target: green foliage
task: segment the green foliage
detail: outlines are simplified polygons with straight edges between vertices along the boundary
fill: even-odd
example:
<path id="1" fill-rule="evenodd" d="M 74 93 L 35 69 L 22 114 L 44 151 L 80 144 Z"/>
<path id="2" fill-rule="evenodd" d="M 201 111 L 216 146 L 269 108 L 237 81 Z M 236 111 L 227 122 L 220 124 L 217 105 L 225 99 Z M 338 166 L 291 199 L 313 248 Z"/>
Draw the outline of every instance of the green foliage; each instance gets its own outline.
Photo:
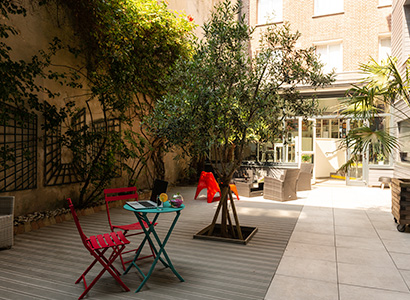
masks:
<path id="1" fill-rule="evenodd" d="M 7 104 L 10 104 L 18 109 L 13 115 L 17 124 L 25 124 L 24 120 L 33 116 L 29 113 L 30 110 L 44 111 L 45 107 L 38 96 L 42 94 L 49 98 L 54 98 L 59 94 L 50 90 L 44 86 L 39 84 L 40 79 L 46 79 L 53 74 L 46 71 L 50 64 L 51 58 L 59 49 L 59 40 L 56 39 L 51 42 L 47 51 L 40 51 L 27 60 L 17 60 L 13 59 L 13 50 L 7 43 L 8 39 L 18 35 L 18 30 L 12 26 L 6 25 L 11 15 L 19 15 L 26 16 L 26 9 L 14 1 L 8 0 L 0 1 L 0 15 L 1 19 L 0 26 L 0 125 L 7 125 L 10 117 Z M 7 146 L 0 146 L 0 167 L 6 169 L 10 168 L 10 163 L 15 163 L 14 149 Z M 29 156 L 29 153 L 24 154 Z"/>
<path id="2" fill-rule="evenodd" d="M 297 89 L 297 84 L 307 84 L 315 87 L 324 85 L 332 81 L 331 74 L 324 75 L 313 48 L 305 49 L 296 49 L 295 44 L 300 34 L 290 32 L 289 25 L 274 26 L 266 31 L 261 40 L 258 54 L 252 59 L 249 52 L 249 45 L 253 31 L 247 24 L 241 12 L 241 2 L 232 5 L 230 0 L 225 0 L 216 6 L 209 22 L 203 26 L 204 38 L 198 45 L 191 60 L 181 60 L 169 85 L 169 92 L 157 105 L 151 123 L 156 124 L 157 134 L 166 138 L 168 146 L 179 146 L 188 154 L 194 157 L 208 157 L 218 177 L 221 189 L 221 199 L 207 234 L 213 235 L 216 221 L 221 213 L 220 233 L 223 237 L 242 238 L 242 233 L 230 191 L 229 184 L 234 173 L 241 165 L 245 146 L 251 141 L 257 140 L 261 141 L 272 140 L 283 133 L 282 124 L 285 119 L 298 115 L 312 115 L 317 111 L 314 99 L 302 99 Z M 229 217 L 228 194 L 230 199 L 233 217 Z M 235 228 L 232 224 L 233 219 L 236 224 Z"/>
<path id="3" fill-rule="evenodd" d="M 147 115 L 151 114 L 157 99 L 164 93 L 166 88 L 163 83 L 163 79 L 172 74 L 172 70 L 177 59 L 190 56 L 192 51 L 191 41 L 193 37 L 192 32 L 195 26 L 185 15 L 170 11 L 165 3 L 152 0 L 140 0 L 92 1 L 75 0 L 60 2 L 73 12 L 73 24 L 77 24 L 77 29 L 83 41 L 81 51 L 75 52 L 85 55 L 87 63 L 87 77 L 92 87 L 92 97 L 98 98 L 104 111 L 110 116 L 120 118 L 123 123 L 132 126 L 137 118 L 140 125 L 139 130 L 127 131 L 123 137 L 129 144 L 126 153 L 130 160 L 124 160 L 126 169 L 130 175 L 130 184 L 134 184 L 141 173 L 141 166 L 147 166 L 150 160 L 154 162 L 155 174 L 150 174 L 149 168 L 145 168 L 152 178 L 165 176 L 162 158 L 163 144 L 158 137 L 149 135 L 144 121 Z"/>
<path id="4" fill-rule="evenodd" d="M 399 143 L 396 137 L 390 134 L 390 128 L 385 128 L 385 130 L 380 130 L 373 126 L 374 121 L 380 114 L 386 112 L 384 108 L 396 107 L 396 99 L 401 99 L 410 107 L 410 101 L 409 87 L 410 81 L 410 69 L 408 63 L 403 76 L 399 72 L 394 58 L 389 57 L 386 61 L 379 63 L 373 59 L 367 64 L 361 64 L 360 69 L 366 74 L 366 78 L 359 84 L 355 85 L 349 90 L 347 99 L 345 102 L 345 107 L 342 113 L 351 118 L 365 121 L 363 126 L 351 130 L 341 143 L 341 148 L 349 148 L 351 152 L 351 158 L 339 168 L 346 173 L 350 166 L 355 164 L 362 153 L 366 153 L 369 149 L 372 153 L 377 153 L 387 158 L 393 151 L 399 147 Z"/>
<path id="5" fill-rule="evenodd" d="M 192 51 L 191 40 L 194 23 L 183 14 L 170 11 L 164 1 L 159 3 L 155 0 L 74 0 L 70 1 L 54 0 L 38 0 L 39 4 L 54 5 L 57 1 L 71 18 L 77 40 L 74 45 L 65 45 L 57 38 L 51 43 L 48 52 L 42 51 L 28 62 L 12 60 L 10 53 L 11 49 L 4 41 L 0 41 L 0 101 L 9 102 L 23 110 L 35 110 L 41 112 L 47 121 L 41 126 L 50 133 L 60 133 L 60 128 L 64 128 L 59 142 L 62 147 L 67 147 L 72 151 L 73 159 L 84 181 L 81 188 L 79 199 L 79 206 L 89 206 L 113 178 L 119 175 L 124 163 L 130 172 L 130 183 L 134 185 L 141 172 L 141 166 L 147 166 L 150 159 L 161 165 L 162 143 L 159 138 L 147 135 L 144 120 L 151 112 L 158 97 L 164 93 L 165 87 L 162 80 L 171 74 L 176 60 L 182 57 L 189 57 Z M 84 90 L 74 91 L 69 102 L 58 101 L 58 106 L 39 100 L 39 93 L 45 93 L 51 98 L 56 98 L 60 95 L 36 84 L 38 78 L 55 81 L 62 85 L 78 89 L 82 88 L 81 82 L 85 82 L 90 89 L 86 95 Z M 70 52 L 77 59 L 80 66 L 58 64 L 58 68 L 66 68 L 66 72 L 53 72 L 53 55 L 58 51 Z M 1 13 L 6 18 L 12 14 L 26 14 L 26 9 L 12 1 L 6 0 L 0 2 Z M 17 29 L 0 23 L 0 38 L 4 39 L 17 34 Z M 87 123 L 80 128 L 75 119 L 79 111 L 87 107 Z M 123 131 L 113 130 L 109 125 L 114 119 L 121 123 Z M 7 149 L 0 156 L 11 161 Z M 140 127 L 132 133 L 132 125 L 140 123 Z M 86 72 L 81 65 L 85 62 Z"/>
<path id="6" fill-rule="evenodd" d="M 82 38 L 82 50 L 87 58 L 88 76 L 94 87 L 94 92 L 98 94 L 104 93 L 110 95 L 107 104 L 117 109 L 124 109 L 133 101 L 133 97 L 140 93 L 155 99 L 157 95 L 163 93 L 164 87 L 161 83 L 161 79 L 169 74 L 177 58 L 190 56 L 191 46 L 189 41 L 192 36 L 191 32 L 195 25 L 183 15 L 170 11 L 164 1 L 158 4 L 156 0 L 125 0 L 107 1 L 97 0 L 93 1 L 74 0 L 60 2 L 71 10 L 74 18 L 73 23 Z"/>
<path id="7" fill-rule="evenodd" d="M 224 1 L 216 7 L 209 22 L 204 25 L 204 38 L 198 45 L 191 60 L 181 60 L 170 85 L 173 89 L 158 103 L 152 123 L 158 124 L 158 134 L 167 138 L 168 146 L 180 146 L 191 155 L 205 155 L 212 160 L 221 180 L 228 182 L 242 161 L 243 148 L 251 140 L 257 139 L 261 141 L 272 140 L 279 135 L 283 134 L 282 123 L 286 118 L 302 115 L 312 115 L 317 111 L 315 100 L 302 98 L 297 89 L 297 84 L 308 84 L 314 86 L 322 86 L 332 81 L 331 74 L 323 74 L 321 64 L 318 60 L 313 48 L 296 50 L 295 45 L 301 34 L 290 32 L 289 25 L 270 27 L 264 34 L 260 42 L 259 53 L 252 59 L 249 54 L 249 45 L 253 31 L 247 24 L 243 15 L 240 15 L 240 3 L 233 5 L 228 1 Z M 214 157 L 209 157 L 210 153 L 214 153 Z"/>

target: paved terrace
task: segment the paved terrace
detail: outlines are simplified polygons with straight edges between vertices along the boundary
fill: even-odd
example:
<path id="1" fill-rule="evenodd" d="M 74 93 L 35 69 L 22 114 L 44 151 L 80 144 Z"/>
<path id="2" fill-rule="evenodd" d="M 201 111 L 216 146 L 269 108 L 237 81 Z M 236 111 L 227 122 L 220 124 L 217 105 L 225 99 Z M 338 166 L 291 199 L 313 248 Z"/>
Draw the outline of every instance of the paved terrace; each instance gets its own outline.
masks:
<path id="1" fill-rule="evenodd" d="M 89 293 L 88 299 L 205 299 L 209 300 L 228 299 L 240 300 L 245 299 L 339 299 L 343 300 L 364 299 L 410 299 L 410 234 L 397 232 L 390 210 L 390 189 L 382 190 L 377 188 L 347 187 L 342 182 L 331 181 L 317 184 L 312 191 L 298 192 L 299 200 L 282 203 L 265 200 L 261 197 L 247 198 L 243 197 L 236 203 L 242 226 L 256 226 L 260 229 L 247 246 L 241 245 L 192 239 L 192 235 L 210 223 L 217 203 L 207 204 L 205 198 L 193 200 L 195 187 L 176 187 L 169 193 L 179 191 L 184 196 L 186 206 L 166 248 L 176 269 L 187 281 L 181 283 L 170 270 L 158 265 L 150 279 L 139 293 L 133 293 L 141 281 L 141 276 L 134 270 L 121 278 L 132 292 L 124 292 L 110 275 L 105 274 Z M 73 283 L 91 261 L 89 254 L 82 245 L 73 221 L 68 221 L 16 236 L 14 248 L 0 252 L 0 299 L 77 299 L 83 289 L 82 285 Z M 93 215 L 79 218 L 87 235 L 108 231 L 105 211 Z M 115 218 L 125 223 L 135 221 L 135 215 L 120 208 L 112 209 Z M 157 232 L 164 236 L 170 224 L 172 215 L 165 214 L 160 217 Z M 151 263 L 149 259 L 140 263 L 146 271 Z"/>

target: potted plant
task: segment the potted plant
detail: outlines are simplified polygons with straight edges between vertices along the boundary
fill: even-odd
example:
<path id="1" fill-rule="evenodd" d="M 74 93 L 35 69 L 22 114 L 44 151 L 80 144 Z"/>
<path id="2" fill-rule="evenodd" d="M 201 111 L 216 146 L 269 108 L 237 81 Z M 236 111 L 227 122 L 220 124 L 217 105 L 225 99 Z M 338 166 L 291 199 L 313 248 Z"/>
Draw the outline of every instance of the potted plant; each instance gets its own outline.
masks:
<path id="1" fill-rule="evenodd" d="M 311 161 L 311 155 L 307 154 L 303 154 L 301 158 L 303 163 L 310 163 Z"/>

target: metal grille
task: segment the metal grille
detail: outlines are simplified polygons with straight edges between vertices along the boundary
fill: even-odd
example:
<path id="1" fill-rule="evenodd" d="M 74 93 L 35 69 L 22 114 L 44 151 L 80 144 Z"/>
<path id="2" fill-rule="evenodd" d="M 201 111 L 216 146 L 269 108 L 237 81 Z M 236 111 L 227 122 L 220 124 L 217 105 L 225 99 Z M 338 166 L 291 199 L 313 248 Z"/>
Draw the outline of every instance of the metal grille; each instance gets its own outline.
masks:
<path id="1" fill-rule="evenodd" d="M 45 137 L 45 172 L 44 185 L 49 186 L 75 183 L 83 181 L 80 170 L 83 162 L 81 159 L 75 161 L 72 159 L 68 162 L 62 160 L 69 160 L 69 157 L 73 155 L 69 149 L 63 153 L 61 130 L 61 125 L 57 125 L 52 128 L 48 126 L 45 127 L 50 129 L 46 130 Z M 79 131 L 85 126 L 86 118 L 85 109 L 81 109 L 72 119 L 72 129 Z"/>
<path id="2" fill-rule="evenodd" d="M 23 111 L 4 103 L 0 103 L 0 192 L 5 192 L 21 190 L 32 189 L 37 187 L 37 115 Z"/>
<path id="3" fill-rule="evenodd" d="M 120 120 L 116 119 L 108 119 L 107 122 L 108 132 L 114 133 L 120 133 L 121 131 Z M 114 172 L 113 176 L 118 177 L 122 176 L 121 175 L 121 158 L 119 154 L 115 154 L 115 165 Z M 95 132 L 103 134 L 105 131 L 105 123 L 104 119 L 99 119 L 93 123 Z M 102 138 L 100 139 L 95 139 L 97 140 L 93 143 L 92 150 L 92 154 L 94 158 L 97 155 L 99 150 L 102 143 Z M 107 155 L 107 151 L 103 149 L 102 158 L 103 160 Z"/>

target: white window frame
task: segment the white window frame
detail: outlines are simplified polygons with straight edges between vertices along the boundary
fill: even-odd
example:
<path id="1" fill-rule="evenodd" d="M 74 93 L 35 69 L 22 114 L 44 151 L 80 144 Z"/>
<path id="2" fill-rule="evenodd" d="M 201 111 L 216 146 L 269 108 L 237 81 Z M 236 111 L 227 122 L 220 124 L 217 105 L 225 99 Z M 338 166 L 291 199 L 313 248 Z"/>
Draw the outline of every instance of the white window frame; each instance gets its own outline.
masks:
<path id="1" fill-rule="evenodd" d="M 388 59 L 386 58 L 391 55 L 391 36 L 389 35 L 385 35 L 387 36 L 379 36 L 379 47 L 378 56 L 378 60 L 379 64 L 382 60 L 384 60 Z M 387 41 L 385 40 L 390 40 L 390 51 L 384 51 L 382 47 L 382 41 Z M 386 53 L 387 55 L 383 54 Z"/>
<path id="2" fill-rule="evenodd" d="M 314 43 L 314 46 L 319 47 L 326 47 L 327 49 L 327 54 L 326 58 L 329 57 L 329 47 L 339 45 L 340 49 L 340 60 L 338 60 L 338 64 L 336 65 L 330 66 L 329 64 L 327 67 L 327 61 L 321 61 L 326 65 L 323 67 L 325 72 L 329 72 L 333 70 L 337 73 L 339 73 L 343 72 L 343 45 L 342 40 L 336 40 L 334 41 L 320 42 Z M 316 51 L 316 54 L 321 54 Z"/>
<path id="3" fill-rule="evenodd" d="M 344 12 L 344 0 L 315 0 L 314 3 L 314 15 L 317 16 L 335 14 Z M 333 3 L 332 2 L 336 2 L 338 3 Z"/>
<path id="4" fill-rule="evenodd" d="M 379 0 L 379 4 L 378 5 L 379 7 L 386 6 L 391 6 L 392 4 L 392 0 Z"/>
<path id="5" fill-rule="evenodd" d="M 264 24 L 282 22 L 283 20 L 283 0 L 258 0 L 257 3 L 257 24 Z M 268 13 L 271 8 L 272 12 Z M 275 6 L 279 6 L 275 8 Z"/>

